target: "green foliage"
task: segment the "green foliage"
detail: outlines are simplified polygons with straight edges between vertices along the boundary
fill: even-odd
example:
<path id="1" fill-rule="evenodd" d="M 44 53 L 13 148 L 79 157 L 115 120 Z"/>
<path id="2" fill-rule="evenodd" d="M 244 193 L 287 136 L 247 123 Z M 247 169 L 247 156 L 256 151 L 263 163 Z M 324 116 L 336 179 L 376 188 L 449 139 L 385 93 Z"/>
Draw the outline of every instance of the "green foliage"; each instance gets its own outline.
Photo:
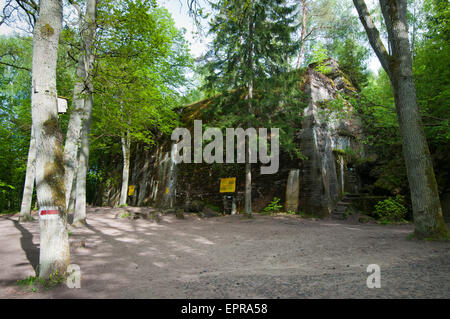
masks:
<path id="1" fill-rule="evenodd" d="M 312 55 L 310 63 L 311 63 L 315 64 L 315 70 L 323 74 L 328 74 L 331 70 L 330 68 L 325 65 L 327 65 L 326 61 L 329 57 L 327 53 L 327 51 L 323 46 L 323 45 L 319 43 L 318 45 L 314 46 Z"/>
<path id="2" fill-rule="evenodd" d="M 349 76 L 351 81 L 356 88 L 361 89 L 367 85 L 368 77 L 366 61 L 368 60 L 369 56 L 369 49 L 361 45 L 355 40 L 351 38 L 347 38 L 344 42 L 340 42 L 336 45 L 335 52 L 336 58 L 342 71 L 348 76 Z"/>
<path id="3" fill-rule="evenodd" d="M 17 280 L 17 285 L 24 288 L 25 287 L 30 288 L 31 292 L 36 292 L 38 288 L 42 288 L 49 289 L 57 286 L 60 285 L 65 282 L 67 278 L 67 274 L 61 274 L 56 271 L 55 273 L 51 274 L 50 275 L 48 279 L 44 279 L 39 277 L 40 276 L 29 276 L 28 278 L 21 280 Z"/>
<path id="4" fill-rule="evenodd" d="M 424 18 L 422 26 L 426 31 L 416 45 L 414 60 L 414 75 L 417 97 L 429 146 L 434 162 L 435 173 L 440 192 L 447 192 L 450 188 L 450 162 L 449 158 L 450 150 L 450 35 L 450 13 L 448 1 L 426 0 L 423 10 Z"/>
<path id="5" fill-rule="evenodd" d="M 288 5 L 282 1 L 254 0 L 221 0 L 211 6 L 217 12 L 210 24 L 210 33 L 214 35 L 213 46 L 206 56 L 206 62 L 201 70 L 204 77 L 203 91 L 215 96 L 212 105 L 202 114 L 209 119 L 208 125 L 221 128 L 234 127 L 280 127 L 280 145 L 294 157 L 301 158 L 301 154 L 294 141 L 294 134 L 301 121 L 298 110 L 305 106 L 299 84 L 301 72 L 297 71 L 288 72 L 288 59 L 297 53 L 298 46 L 292 38 L 297 27 L 294 22 L 296 6 Z M 248 93 L 252 89 L 252 98 Z"/>
<path id="6" fill-rule="evenodd" d="M 243 87 L 247 89 L 254 79 L 267 77 L 287 71 L 288 65 L 288 57 L 296 53 L 298 46 L 291 38 L 297 27 L 294 24 L 295 6 L 289 5 L 280 0 L 221 0 L 211 5 L 216 14 L 210 23 L 210 34 L 214 35 L 212 48 L 207 55 L 208 62 L 205 67 L 207 69 L 206 76 L 206 87 L 222 93 L 226 91 Z"/>
<path id="7" fill-rule="evenodd" d="M 134 1 L 110 1 L 102 4 L 99 14 L 99 24 L 103 27 L 103 32 L 100 36 L 100 44 L 99 50 L 106 54 L 98 63 L 99 73 L 96 78 L 95 84 L 97 95 L 94 113 L 94 134 L 112 137 L 111 142 L 127 133 L 132 141 L 141 141 L 148 144 L 152 144 L 155 131 L 161 131 L 167 134 L 176 126 L 176 115 L 173 110 L 179 99 L 179 95 L 176 88 L 184 84 L 186 80 L 184 75 L 185 71 L 192 63 L 182 33 L 176 29 L 174 23 L 166 9 L 156 7 L 152 1 Z M 107 138 L 104 142 L 109 142 Z"/>
<path id="8" fill-rule="evenodd" d="M 421 36 L 416 38 L 414 59 L 413 63 L 417 97 L 423 121 L 424 129 L 433 160 L 440 193 L 450 189 L 449 161 L 448 156 L 450 149 L 450 128 L 449 124 L 450 114 L 450 65 L 449 28 L 450 14 L 447 3 L 436 0 L 426 0 L 424 7 L 420 9 L 420 17 L 408 17 L 416 19 L 419 27 Z M 409 192 L 403 157 L 400 151 L 402 146 L 392 88 L 388 76 L 383 70 L 376 76 L 369 76 L 367 86 L 363 88 L 359 97 L 355 99 L 353 104 L 364 128 L 364 137 L 361 142 L 368 146 L 368 150 L 377 158 L 376 163 L 370 167 L 370 175 L 376 188 L 392 194 L 399 192 L 409 197 Z"/>
<path id="9" fill-rule="evenodd" d="M 387 75 L 383 70 L 378 76 L 370 76 L 367 87 L 363 88 L 358 97 L 352 98 L 350 102 L 354 107 L 354 111 L 358 116 L 361 121 L 361 126 L 364 127 L 364 133 L 360 141 L 368 152 L 365 159 L 360 158 L 353 156 L 352 160 L 360 165 L 367 164 L 364 169 L 368 170 L 369 176 L 378 193 L 383 194 L 394 194 L 400 192 L 405 195 L 409 193 L 403 156 L 400 151 L 402 146 L 400 136 L 392 88 Z"/>
<path id="10" fill-rule="evenodd" d="M 30 92 L 31 74 L 28 69 L 31 69 L 31 59 L 32 39 L 28 37 L 10 37 L 0 36 L 0 147 L 0 210 L 16 210 L 20 208 L 20 201 L 22 193 L 30 137 L 31 123 L 31 116 L 30 107 L 31 99 Z"/>
<path id="11" fill-rule="evenodd" d="M 167 10 L 156 5 L 155 1 L 137 0 L 117 1 L 102 2 L 99 7 L 98 22 L 102 30 L 99 34 L 98 52 L 103 54 L 97 63 L 97 73 L 94 81 L 95 93 L 92 128 L 90 165 L 91 169 L 87 179 L 88 199 L 100 197 L 92 193 L 117 186 L 120 182 L 116 164 L 122 162 L 120 138 L 125 137 L 130 141 L 132 155 L 138 145 L 147 147 L 154 144 L 155 138 L 165 134 L 170 134 L 173 128 L 179 125 L 176 108 L 181 102 L 181 89 L 188 84 L 186 74 L 192 66 L 193 61 L 184 38 L 184 32 L 176 29 L 175 24 Z"/>
<path id="12" fill-rule="evenodd" d="M 280 200 L 280 198 L 274 197 L 274 198 L 261 212 L 261 214 L 270 214 L 275 213 L 280 211 L 283 206 L 284 205 L 279 204 Z"/>
<path id="13" fill-rule="evenodd" d="M 375 205 L 375 209 L 374 214 L 378 219 L 382 223 L 403 222 L 405 217 L 407 213 L 407 209 L 405 206 L 405 200 L 404 196 L 397 194 L 395 198 L 391 197 L 379 202 Z"/>
<path id="14" fill-rule="evenodd" d="M 264 127 L 268 128 L 273 127 L 279 128 L 280 132 L 280 145 L 281 149 L 290 154 L 291 158 L 296 159 L 304 159 L 303 155 L 300 151 L 298 142 L 295 138 L 295 135 L 302 122 L 302 117 L 298 112 L 306 107 L 307 96 L 300 90 L 300 82 L 303 75 L 303 70 L 297 70 L 275 76 L 268 79 L 256 79 L 255 84 L 254 97 L 252 100 L 252 111 L 250 114 L 247 108 L 248 102 L 243 96 L 245 93 L 241 90 L 236 90 L 224 93 L 211 99 L 209 106 L 201 111 L 201 118 L 206 119 L 209 127 L 218 127 L 223 129 L 224 136 L 226 136 L 225 128 L 232 127 L 242 127 L 245 122 L 245 127 Z"/>

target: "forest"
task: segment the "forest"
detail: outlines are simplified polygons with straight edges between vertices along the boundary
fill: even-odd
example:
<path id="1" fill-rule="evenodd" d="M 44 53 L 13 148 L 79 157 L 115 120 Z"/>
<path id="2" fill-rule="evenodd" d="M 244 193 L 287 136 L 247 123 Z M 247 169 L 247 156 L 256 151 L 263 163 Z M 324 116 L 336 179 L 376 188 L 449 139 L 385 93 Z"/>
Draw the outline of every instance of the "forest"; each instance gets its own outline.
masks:
<path id="1" fill-rule="evenodd" d="M 39 278 L 47 279 L 57 272 L 64 273 L 71 260 L 70 229 L 89 227 L 90 208 L 111 207 L 133 215 L 133 208 L 144 207 L 167 213 L 223 216 L 228 199 L 233 198 L 231 213 L 248 216 L 282 214 L 321 220 L 359 218 L 359 222 L 411 226 L 412 237 L 421 240 L 449 240 L 450 209 L 450 6 L 447 0 L 175 0 L 192 31 L 178 26 L 165 0 L 4 0 L 0 19 L 0 42 L 0 215 L 14 217 L 21 224 L 40 222 Z M 229 148 L 220 153 L 207 144 L 220 133 L 233 134 L 228 128 L 279 128 L 280 168 L 275 175 L 260 174 L 260 165 L 250 161 L 253 152 L 246 145 L 242 159 L 229 165 Z M 174 141 L 172 131 L 183 126 L 193 133 L 195 120 L 202 120 L 205 151 L 228 160 L 214 163 L 198 161 L 198 152 L 181 164 L 173 163 Z M 220 178 L 236 178 L 236 190 L 225 196 L 219 189 Z M 201 54 L 193 54 L 192 36 L 203 39 L 206 47 Z M 273 154 L 278 138 L 271 135 L 269 150 Z M 233 140 L 230 150 L 240 150 Z"/>

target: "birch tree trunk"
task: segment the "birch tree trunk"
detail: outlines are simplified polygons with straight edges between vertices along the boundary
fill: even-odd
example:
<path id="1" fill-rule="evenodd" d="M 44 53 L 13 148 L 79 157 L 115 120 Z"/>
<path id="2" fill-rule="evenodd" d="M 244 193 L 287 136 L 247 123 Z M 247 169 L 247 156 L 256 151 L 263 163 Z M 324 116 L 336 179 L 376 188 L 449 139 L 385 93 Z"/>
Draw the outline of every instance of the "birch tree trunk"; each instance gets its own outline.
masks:
<path id="1" fill-rule="evenodd" d="M 36 143 L 36 179 L 37 197 L 39 205 L 40 233 L 40 249 L 39 274 L 40 278 L 46 278 L 55 273 L 62 274 L 66 273 L 67 267 L 70 263 L 70 255 L 65 207 L 64 171 L 62 145 L 62 134 L 58 124 L 56 78 L 56 66 L 58 55 L 59 38 L 62 26 L 62 0 L 40 0 L 39 15 L 34 28 L 32 68 L 32 120 Z"/>
<path id="2" fill-rule="evenodd" d="M 75 205 L 75 199 L 73 196 L 78 192 L 72 190 L 77 184 L 74 179 L 77 174 L 77 158 L 81 142 L 83 126 L 90 120 L 92 108 L 91 97 L 93 92 L 92 77 L 92 73 L 94 62 L 93 46 L 96 34 L 96 22 L 97 4 L 96 0 L 87 0 L 85 17 L 83 22 L 80 8 L 76 4 L 72 4 L 79 10 L 80 28 L 83 49 L 80 55 L 76 75 L 76 81 L 74 85 L 73 104 L 74 105 L 69 122 L 64 153 L 64 161 L 66 172 L 65 176 L 66 206 L 69 212 Z M 85 105 L 86 101 L 91 104 L 88 106 Z M 90 107 L 90 111 L 86 109 Z"/>
<path id="3" fill-rule="evenodd" d="M 73 107 L 69 121 L 64 151 L 64 160 L 65 172 L 64 181 L 67 207 L 66 208 L 69 214 L 69 204 L 73 186 L 74 186 L 74 178 L 76 170 L 78 149 L 80 142 L 80 134 L 82 127 L 82 115 L 84 111 L 84 103 L 85 99 L 82 94 L 86 94 L 85 85 L 86 74 L 85 69 L 85 55 L 82 51 L 79 58 L 76 74 L 76 78 L 74 86 L 73 101 Z"/>
<path id="4" fill-rule="evenodd" d="M 129 133 L 127 132 L 121 139 L 122 148 L 123 156 L 123 167 L 122 182 L 121 193 L 119 203 L 119 205 L 126 205 L 127 201 L 128 189 L 129 171 L 130 163 L 130 157 L 131 153 L 130 148 L 130 144 Z"/>
<path id="5" fill-rule="evenodd" d="M 424 132 L 421 118 L 418 107 L 412 69 L 412 60 L 408 35 L 408 29 L 406 21 L 407 7 L 406 0 L 379 0 L 388 33 L 388 39 L 392 51 L 392 55 L 387 52 L 365 4 L 364 0 L 353 0 L 369 38 L 369 40 L 383 67 L 389 76 L 393 89 L 396 108 L 399 124 L 403 152 L 411 195 L 416 236 L 420 238 L 446 236 L 447 232 L 442 213 L 437 184 L 435 177 L 431 158 Z"/>
<path id="6" fill-rule="evenodd" d="M 85 87 L 86 93 L 84 99 L 84 107 L 81 119 L 81 145 L 78 154 L 78 168 L 76 172 L 76 195 L 73 225 L 80 226 L 86 224 L 86 175 L 88 170 L 89 160 L 89 136 L 91 127 L 91 123 L 93 103 L 93 95 L 94 89 L 92 79 L 92 71 L 94 67 L 94 43 L 96 35 L 96 24 L 97 4 L 97 0 L 87 0 L 85 19 L 85 24 L 86 30 L 83 30 L 82 37 L 85 51 L 84 53 Z"/>
<path id="7" fill-rule="evenodd" d="M 250 152 L 250 136 L 246 145 L 246 150 L 245 177 L 245 211 L 247 215 L 252 215 L 252 177 L 251 173 Z M 250 72 L 249 80 L 248 85 L 248 96 L 247 94 L 248 102 L 248 111 L 250 115 L 252 112 L 253 84 L 253 27 L 252 7 L 250 7 L 251 13 L 249 19 L 249 59 L 248 64 Z M 249 6 L 253 6 L 252 0 Z"/>
<path id="8" fill-rule="evenodd" d="M 142 175 L 140 179 L 139 188 L 139 192 L 137 206 L 142 206 L 144 200 L 146 195 L 147 184 L 148 178 L 149 156 L 149 152 L 146 148 L 144 157 L 145 155 L 144 165 L 142 169 Z"/>
<path id="9" fill-rule="evenodd" d="M 246 214 L 251 215 L 252 213 L 252 182 L 251 165 L 250 160 L 251 156 L 250 139 L 250 135 L 246 144 L 246 151 L 245 176 L 245 210 Z M 253 94 L 253 81 L 250 81 L 249 88 L 248 96 L 249 102 L 249 112 L 252 112 L 251 101 Z"/>
<path id="10" fill-rule="evenodd" d="M 75 168 L 74 177 L 72 182 L 71 193 L 69 198 L 69 202 L 66 206 L 68 207 L 68 212 L 74 212 L 75 208 L 76 196 L 76 179 L 78 164 L 78 156 L 77 156 L 75 164 Z"/>
<path id="11" fill-rule="evenodd" d="M 23 194 L 19 219 L 19 222 L 25 222 L 33 220 L 31 213 L 31 209 L 32 199 L 35 177 L 35 168 L 36 152 L 36 148 L 35 137 L 33 128 L 32 127 L 31 132 L 30 144 L 28 154 L 26 174 Z"/>
<path id="12" fill-rule="evenodd" d="M 74 226 L 81 226 L 86 224 L 86 175 L 88 170 L 89 158 L 89 138 L 91 123 L 91 115 L 92 111 L 93 99 L 92 94 L 87 98 L 85 102 L 85 107 L 86 117 L 83 126 L 81 136 L 81 145 L 79 153 L 78 165 L 76 181 L 76 196 L 74 216 L 73 223 Z"/>

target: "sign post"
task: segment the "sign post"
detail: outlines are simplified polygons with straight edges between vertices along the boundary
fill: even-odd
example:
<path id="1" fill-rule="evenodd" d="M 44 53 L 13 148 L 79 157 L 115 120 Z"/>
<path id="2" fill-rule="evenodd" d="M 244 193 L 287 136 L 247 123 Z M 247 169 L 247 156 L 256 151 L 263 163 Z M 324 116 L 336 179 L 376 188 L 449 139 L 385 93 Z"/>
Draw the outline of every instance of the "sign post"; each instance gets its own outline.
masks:
<path id="1" fill-rule="evenodd" d="M 135 185 L 129 185 L 128 190 L 128 196 L 133 196 L 134 194 L 135 189 Z"/>
<path id="2" fill-rule="evenodd" d="M 232 177 L 230 178 L 221 178 L 220 181 L 220 193 L 234 193 L 236 189 L 236 177 Z M 230 211 L 231 216 L 232 215 L 236 214 L 236 205 L 235 198 L 234 194 L 227 194 L 229 195 L 224 195 L 224 210 L 225 212 Z"/>

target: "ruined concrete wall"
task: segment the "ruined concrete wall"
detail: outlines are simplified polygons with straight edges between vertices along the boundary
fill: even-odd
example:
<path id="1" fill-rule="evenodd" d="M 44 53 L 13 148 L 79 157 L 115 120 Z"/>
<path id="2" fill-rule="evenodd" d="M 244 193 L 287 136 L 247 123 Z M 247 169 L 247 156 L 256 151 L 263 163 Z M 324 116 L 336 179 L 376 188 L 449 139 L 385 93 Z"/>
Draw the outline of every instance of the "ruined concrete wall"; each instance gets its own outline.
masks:
<path id="1" fill-rule="evenodd" d="M 350 175 L 343 154 L 348 148 L 360 152 L 359 146 L 355 138 L 361 134 L 359 124 L 357 119 L 342 115 L 351 111 L 351 105 L 346 105 L 341 111 L 327 110 L 327 102 L 335 100 L 339 94 L 349 94 L 356 91 L 338 68 L 336 61 L 329 60 L 326 66 L 329 70 L 328 77 L 318 72 L 312 67 L 307 69 L 305 84 L 305 92 L 310 98 L 308 105 L 304 110 L 302 127 L 300 135 L 300 149 L 307 159 L 302 161 L 300 185 L 300 208 L 305 212 L 325 216 L 329 215 L 340 197 L 346 192 L 358 192 L 358 180 L 353 171 Z"/>
<path id="2" fill-rule="evenodd" d="M 309 97 L 309 102 L 305 110 L 299 110 L 299 116 L 303 116 L 302 127 L 298 128 L 296 140 L 302 152 L 307 158 L 303 160 L 293 159 L 281 150 L 280 159 L 280 170 L 274 175 L 260 175 L 260 164 L 252 164 L 252 198 L 254 211 L 259 211 L 272 201 L 274 197 L 279 197 L 284 205 L 286 199 L 289 171 L 299 169 L 299 177 L 298 206 L 300 211 L 321 216 L 328 216 L 344 193 L 357 193 L 359 186 L 358 173 L 351 168 L 344 155 L 346 149 L 352 149 L 356 152 L 361 152 L 356 138 L 361 134 L 358 119 L 341 115 L 351 110 L 351 105 L 347 105 L 340 111 L 327 110 L 327 102 L 335 100 L 339 95 L 351 94 L 357 92 L 340 70 L 334 60 L 328 60 L 329 72 L 325 75 L 315 71 L 313 65 L 307 69 L 301 82 L 305 92 Z M 132 154 L 132 168 L 130 185 L 136 185 L 135 193 L 128 203 L 135 205 L 151 205 L 159 207 L 179 207 L 188 208 L 190 204 L 196 201 L 209 202 L 221 209 L 224 195 L 219 192 L 220 177 L 237 177 L 237 186 L 238 210 L 243 207 L 245 179 L 244 174 L 244 164 L 175 164 L 171 158 L 172 143 L 169 136 L 158 140 L 156 147 L 151 148 L 137 147 Z M 191 117 L 202 120 L 201 113 L 197 108 Z M 203 103 L 202 107 L 207 108 L 209 103 Z M 292 198 L 288 200 L 293 203 Z"/>

